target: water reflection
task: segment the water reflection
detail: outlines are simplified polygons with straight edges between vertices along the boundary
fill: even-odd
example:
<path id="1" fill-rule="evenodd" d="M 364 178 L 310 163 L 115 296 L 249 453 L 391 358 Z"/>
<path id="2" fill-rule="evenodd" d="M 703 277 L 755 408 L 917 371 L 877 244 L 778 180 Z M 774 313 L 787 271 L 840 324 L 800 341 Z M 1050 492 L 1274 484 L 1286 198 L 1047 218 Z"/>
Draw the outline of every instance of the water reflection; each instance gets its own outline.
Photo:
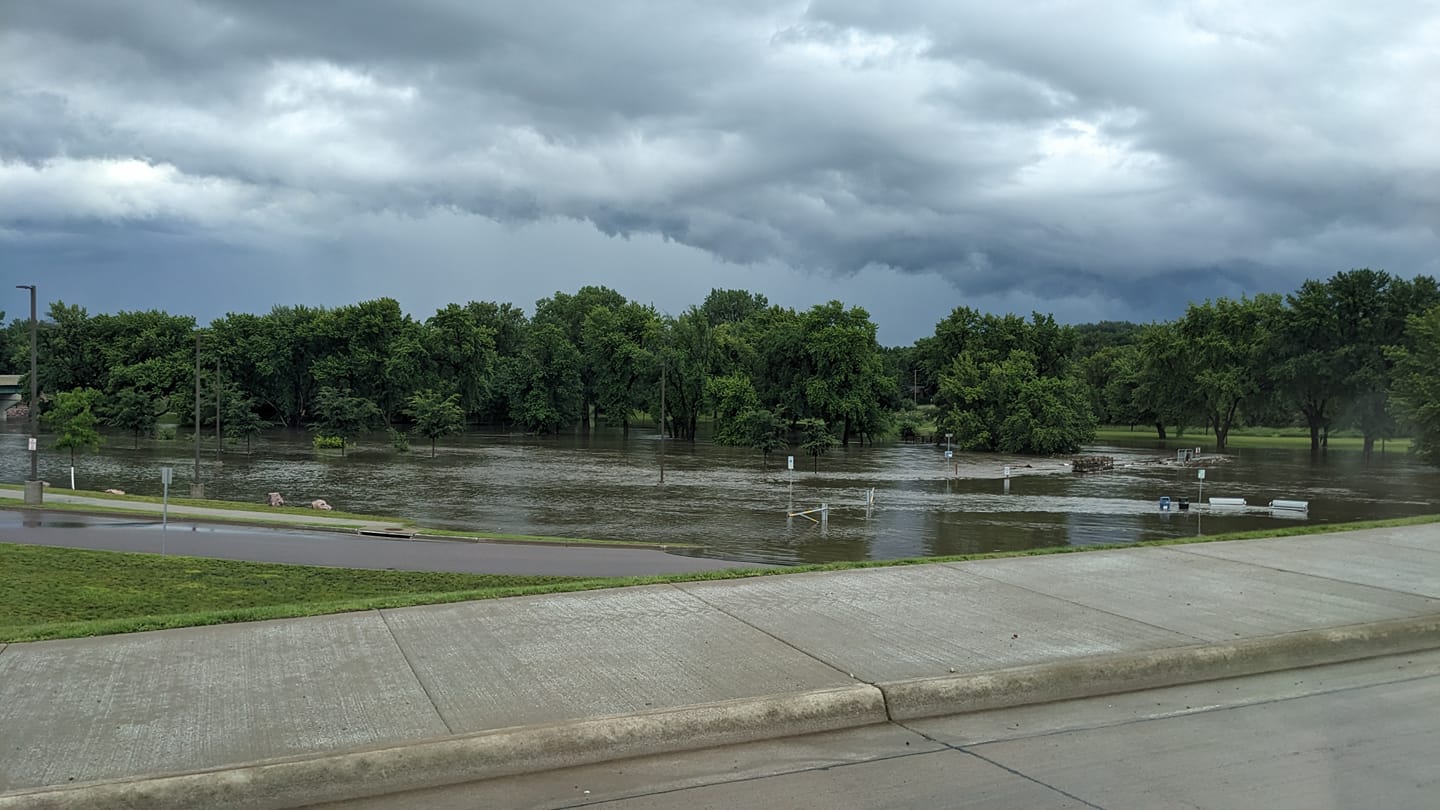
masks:
<path id="1" fill-rule="evenodd" d="M 935 447 L 897 444 L 835 450 L 821 459 L 819 473 L 810 472 L 810 458 L 797 457 L 793 485 L 782 455 L 767 470 L 752 450 L 667 441 L 665 486 L 658 485 L 658 444 L 653 434 L 636 432 L 542 439 L 486 433 L 468 433 L 431 459 L 426 452 L 396 453 L 378 436 L 344 458 L 334 451 L 314 451 L 306 433 L 273 432 L 260 439 L 253 454 L 227 453 L 219 465 L 208 448 L 201 462 L 208 495 L 260 504 L 268 492 L 279 491 L 293 504 L 323 497 L 338 509 L 405 516 L 427 525 L 532 534 L 704 544 L 711 555 L 749 561 L 808 562 L 1015 550 L 1067 544 L 1113 543 L 1289 525 L 1294 522 L 1339 522 L 1434 512 L 1440 474 L 1394 453 L 1366 462 L 1358 452 L 1334 451 L 1316 463 L 1305 450 L 1242 450 L 1206 471 L 1205 496 L 1241 497 L 1256 505 L 1281 497 L 1311 501 L 1310 513 L 1281 518 L 1257 512 L 1160 514 L 1159 496 L 1196 500 L 1196 470 L 1148 463 L 1087 476 L 1070 475 L 1057 461 L 962 455 L 958 480 Z M 131 451 L 128 440 L 116 436 L 100 454 L 81 457 L 76 475 L 79 487 L 159 495 L 159 467 L 175 466 L 174 491 L 187 492 L 193 469 L 191 447 L 182 442 L 151 442 Z M 28 470 L 22 424 L 3 428 L 0 480 L 20 481 Z M 1132 445 L 1091 448 L 1115 456 L 1122 465 L 1174 455 L 1143 438 Z M 69 481 L 67 459 L 57 452 L 42 453 L 42 474 L 53 482 Z M 826 529 L 786 514 L 825 502 L 831 507 Z M 864 499 L 870 487 L 876 490 L 875 510 L 867 518 Z M 1006 463 L 1016 468 L 1009 483 L 1001 478 Z"/>

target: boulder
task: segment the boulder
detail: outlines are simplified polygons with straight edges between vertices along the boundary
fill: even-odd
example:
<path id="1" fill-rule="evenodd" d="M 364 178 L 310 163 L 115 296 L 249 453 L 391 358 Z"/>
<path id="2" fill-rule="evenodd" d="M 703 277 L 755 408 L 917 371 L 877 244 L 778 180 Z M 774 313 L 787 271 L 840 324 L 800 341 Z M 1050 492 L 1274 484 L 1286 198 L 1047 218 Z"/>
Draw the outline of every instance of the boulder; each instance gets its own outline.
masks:
<path id="1" fill-rule="evenodd" d="M 267 497 L 268 505 L 272 507 L 277 507 L 282 506 L 286 503 L 279 492 L 270 492 Z"/>
<path id="2" fill-rule="evenodd" d="M 309 504 L 310 508 L 318 510 L 329 511 L 333 509 L 324 499 L 316 499 Z"/>

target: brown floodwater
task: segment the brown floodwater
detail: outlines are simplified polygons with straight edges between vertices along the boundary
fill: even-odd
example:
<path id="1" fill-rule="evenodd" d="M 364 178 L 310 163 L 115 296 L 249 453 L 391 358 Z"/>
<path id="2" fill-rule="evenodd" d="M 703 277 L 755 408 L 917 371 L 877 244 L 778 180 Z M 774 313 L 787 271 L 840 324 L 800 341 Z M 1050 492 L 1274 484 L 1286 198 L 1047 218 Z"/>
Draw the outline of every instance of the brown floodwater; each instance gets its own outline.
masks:
<path id="1" fill-rule="evenodd" d="M 447 441 L 434 459 L 418 441 L 408 454 L 395 451 L 383 436 L 371 437 L 344 457 L 334 450 L 315 451 L 307 433 L 272 431 L 256 441 L 253 452 L 229 451 L 217 465 L 212 444 L 203 449 L 201 467 L 208 496 L 259 504 L 273 490 L 294 504 L 322 497 L 338 509 L 410 518 L 425 525 L 515 533 L 704 545 L 706 555 L 744 561 L 795 563 L 955 554 L 1076 544 L 1114 543 L 1311 523 L 1334 523 L 1440 512 L 1440 472 L 1397 452 L 1364 460 L 1359 452 L 1336 450 L 1315 461 L 1305 449 L 1235 449 L 1226 458 L 1207 461 L 1204 497 L 1234 497 L 1262 507 L 1274 498 L 1310 501 L 1308 514 L 1213 509 L 1161 513 L 1159 497 L 1197 499 L 1197 469 L 1155 462 L 1174 457 L 1173 447 L 1203 444 L 1203 436 L 1163 445 L 1145 438 L 1085 450 L 1116 457 L 1117 470 L 1078 476 L 1060 460 L 959 453 L 947 464 L 943 447 L 894 443 L 836 449 L 821 457 L 816 473 L 809 457 L 796 456 L 793 477 L 779 454 L 765 470 L 757 452 L 707 443 L 665 441 L 665 483 L 659 483 L 660 443 L 653 431 L 538 437 L 476 431 Z M 193 445 L 183 441 L 144 441 L 136 451 L 125 436 L 110 436 L 100 452 L 77 457 L 77 487 L 159 495 L 161 466 L 176 468 L 172 494 L 186 494 L 193 475 Z M 0 481 L 19 482 L 29 472 L 23 423 L 3 425 Z M 69 484 L 68 455 L 48 449 L 42 453 L 42 477 L 61 487 Z M 830 505 L 825 527 L 788 514 L 817 507 Z M 866 512 L 867 491 L 874 489 L 874 507 Z M 1013 468 L 1009 484 L 1002 479 L 1005 464 Z"/>

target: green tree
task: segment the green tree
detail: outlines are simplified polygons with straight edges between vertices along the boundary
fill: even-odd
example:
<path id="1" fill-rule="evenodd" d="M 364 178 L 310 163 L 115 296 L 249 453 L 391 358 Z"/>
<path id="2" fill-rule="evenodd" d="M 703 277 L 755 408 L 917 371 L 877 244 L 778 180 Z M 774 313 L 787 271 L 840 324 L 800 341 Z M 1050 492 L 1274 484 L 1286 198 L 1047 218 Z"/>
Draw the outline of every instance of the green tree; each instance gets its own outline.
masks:
<path id="1" fill-rule="evenodd" d="M 754 387 L 747 375 L 732 374 L 721 377 L 710 378 L 707 382 L 707 396 L 713 405 L 716 416 L 712 438 L 717 444 L 737 446 L 749 446 L 751 437 L 743 417 L 757 411 L 758 400 Z"/>
<path id="2" fill-rule="evenodd" d="M 578 414 L 583 396 L 583 384 L 580 373 L 582 361 L 578 351 L 559 327 L 552 323 L 539 323 L 531 326 L 527 333 L 522 354 L 502 364 L 511 420 L 527 430 L 554 434 L 573 422 Z"/>
<path id="3" fill-rule="evenodd" d="M 1411 316 L 1407 321 L 1403 345 L 1390 348 L 1388 355 L 1394 363 L 1392 380 L 1394 405 L 1397 414 L 1414 429 L 1413 449 L 1430 464 L 1440 467 L 1440 304 L 1419 315 Z"/>
<path id="4" fill-rule="evenodd" d="M 1363 451 L 1368 459 L 1377 439 L 1394 435 L 1396 427 L 1388 400 L 1393 362 L 1386 350 L 1402 342 L 1408 316 L 1423 312 L 1440 301 L 1434 279 L 1422 275 L 1408 282 L 1382 271 L 1359 269 L 1336 274 L 1326 284 L 1332 288 L 1338 314 L 1340 347 L 1337 365 L 1344 371 L 1348 397 L 1346 416 L 1349 422 L 1360 429 L 1364 438 Z"/>
<path id="5" fill-rule="evenodd" d="M 411 396 L 408 402 L 407 412 L 414 420 L 413 431 L 430 440 L 433 458 L 435 454 L 435 446 L 437 438 L 458 434 L 464 429 L 464 412 L 460 404 L 460 394 L 445 395 L 432 389 Z"/>
<path id="6" fill-rule="evenodd" d="M 554 296 L 537 301 L 533 322 L 537 325 L 550 325 L 559 329 L 566 339 L 579 353 L 581 361 L 577 369 L 581 385 L 581 395 L 575 416 L 579 418 L 582 431 L 589 433 L 591 421 L 591 409 L 597 400 L 597 380 L 600 370 L 590 362 L 596 357 L 593 352 L 587 351 L 584 326 L 587 317 L 596 307 L 606 307 L 616 312 L 625 306 L 626 300 L 622 294 L 603 286 L 584 286 L 573 295 L 557 292 Z"/>
<path id="7" fill-rule="evenodd" d="M 164 405 L 158 405 L 152 395 L 139 389 L 127 387 L 111 393 L 103 407 L 106 425 L 130 432 L 133 438 L 133 449 L 138 449 L 138 443 L 141 436 L 149 434 L 154 428 L 158 420 L 158 409 Z"/>
<path id="8" fill-rule="evenodd" d="M 712 289 L 698 309 L 712 326 L 741 323 L 762 312 L 768 307 L 768 300 L 764 295 L 736 289 Z"/>
<path id="9" fill-rule="evenodd" d="M 246 453 L 251 452 L 253 439 L 271 424 L 256 412 L 256 401 L 248 396 L 240 395 L 226 400 L 222 406 L 224 417 L 224 433 L 233 440 L 244 440 Z"/>
<path id="10" fill-rule="evenodd" d="M 612 424 L 618 423 L 628 435 L 631 412 L 644 407 L 645 379 L 654 362 L 649 348 L 661 328 L 659 316 L 653 308 L 629 301 L 617 308 L 606 305 L 594 305 L 585 316 L 582 327 L 582 343 L 584 354 L 584 364 L 590 375 L 594 407 L 597 415 L 602 415 Z"/>
<path id="11" fill-rule="evenodd" d="M 652 370 L 652 413 L 659 413 L 660 388 L 662 379 L 660 364 L 664 364 L 665 412 L 662 418 L 672 437 L 692 441 L 696 438 L 699 419 L 705 400 L 709 369 L 712 365 L 713 329 L 697 308 L 692 307 L 676 318 L 666 320 L 657 339 L 660 344 L 656 365 Z"/>
<path id="12" fill-rule="evenodd" d="M 1014 350 L 1004 360 L 979 363 L 968 351 L 955 358 L 941 378 L 935 402 L 941 407 L 940 431 L 953 433 L 961 449 L 1031 454 L 1072 453 L 1094 436 L 1095 421 L 1085 386 L 1077 379 L 1039 375 L 1034 356 L 1023 350 Z"/>
<path id="13" fill-rule="evenodd" d="M 1144 423 L 1153 423 L 1147 412 L 1137 406 L 1137 392 L 1140 384 L 1143 362 L 1138 345 L 1132 344 L 1105 346 L 1078 363 L 1080 377 L 1090 389 L 1092 409 L 1100 423 L 1132 426 Z"/>
<path id="14" fill-rule="evenodd" d="M 357 396 L 348 388 L 323 387 L 317 392 L 315 428 L 320 435 L 335 436 L 341 439 L 342 456 L 346 454 L 346 445 L 361 433 L 374 428 L 382 416 L 379 408 L 368 398 Z"/>
<path id="15" fill-rule="evenodd" d="M 1200 412 L 1214 432 L 1218 452 L 1227 447 L 1228 435 L 1243 404 L 1268 396 L 1272 381 L 1270 372 L 1275 343 L 1273 336 L 1281 321 L 1281 298 L 1277 295 L 1261 295 L 1239 300 L 1223 299 L 1189 307 L 1178 325 L 1186 353 L 1193 359 L 1195 372 L 1192 377 Z"/>
<path id="16" fill-rule="evenodd" d="M 1176 323 L 1151 323 L 1141 330 L 1139 342 L 1140 361 L 1135 382 L 1133 408 L 1137 419 L 1150 423 L 1156 428 L 1158 439 L 1168 439 L 1166 425 L 1175 427 L 1177 437 L 1183 436 L 1185 428 L 1200 408 L 1193 379 L 1193 360 Z"/>
<path id="17" fill-rule="evenodd" d="M 425 350 L 437 381 L 444 381 L 457 392 L 463 414 L 479 414 L 485 409 L 497 360 L 493 329 L 481 322 L 472 303 L 464 307 L 451 304 L 439 310 L 426 323 L 423 331 Z"/>
<path id="18" fill-rule="evenodd" d="M 812 417 L 799 420 L 797 424 L 800 431 L 800 446 L 803 451 L 812 456 L 812 471 L 818 472 L 818 458 L 836 445 L 838 441 L 822 419 Z"/>
<path id="19" fill-rule="evenodd" d="M 840 428 L 840 443 L 848 446 L 853 432 L 863 437 L 877 432 L 882 423 L 884 408 L 898 406 L 893 380 L 887 371 L 876 340 L 876 328 L 865 309 L 854 307 L 846 310 L 838 300 L 814 307 L 802 317 L 802 339 L 805 350 L 805 397 L 808 413 Z"/>
<path id="20" fill-rule="evenodd" d="M 739 414 L 737 421 L 746 445 L 762 453 L 762 465 L 767 468 L 770 456 L 778 450 L 789 448 L 786 437 L 787 427 L 785 420 L 776 412 L 762 408 L 751 408 Z"/>
<path id="21" fill-rule="evenodd" d="M 1307 279 L 1298 290 L 1287 297 L 1288 306 L 1281 319 L 1278 334 L 1277 362 L 1274 371 L 1279 388 L 1306 420 L 1310 435 L 1312 453 L 1319 453 L 1322 447 L 1322 432 L 1327 434 L 1337 406 L 1348 393 L 1349 373 L 1341 364 L 1340 355 L 1344 350 L 1339 311 L 1332 285 Z"/>
<path id="22" fill-rule="evenodd" d="M 398 302 L 389 298 L 381 298 L 335 309 L 321 314 L 313 325 L 320 345 L 311 369 L 315 382 L 321 387 L 351 390 L 350 395 L 371 401 L 387 426 L 399 412 L 406 399 L 420 381 L 419 377 L 428 362 L 421 336 L 421 327 L 401 311 Z"/>
<path id="23" fill-rule="evenodd" d="M 97 430 L 98 418 L 92 410 L 102 395 L 97 389 L 83 388 L 57 393 L 43 415 L 43 420 L 50 430 L 58 434 L 54 446 L 58 449 L 68 449 L 70 453 L 70 466 L 74 466 L 76 449 L 96 451 L 104 440 Z"/>

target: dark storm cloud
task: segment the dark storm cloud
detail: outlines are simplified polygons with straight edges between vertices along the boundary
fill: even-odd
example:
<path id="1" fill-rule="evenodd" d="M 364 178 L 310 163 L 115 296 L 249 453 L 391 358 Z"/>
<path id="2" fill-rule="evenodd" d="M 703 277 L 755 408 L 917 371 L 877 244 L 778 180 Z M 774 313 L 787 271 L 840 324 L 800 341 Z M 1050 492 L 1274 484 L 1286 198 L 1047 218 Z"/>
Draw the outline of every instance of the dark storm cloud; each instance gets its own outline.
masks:
<path id="1" fill-rule="evenodd" d="M 317 262 L 312 273 L 341 272 L 314 247 L 350 231 L 336 224 L 382 212 L 415 221 L 458 210 L 505 222 L 583 221 L 613 236 L 657 235 L 732 262 L 785 266 L 846 276 L 888 269 L 943 275 L 963 294 L 993 301 L 1110 302 L 1095 317 L 1171 315 L 1176 300 L 1292 288 L 1300 279 L 1367 264 L 1406 274 L 1439 271 L 1440 107 L 1434 101 L 1440 19 L 1431 3 L 1340 4 L 1094 3 L 813 2 L 529 3 L 419 2 L 71 2 L 7 5 L 0 50 L 0 239 L 43 253 L 78 223 L 103 223 L 122 259 L 125 228 L 190 232 L 193 241 Z"/>

